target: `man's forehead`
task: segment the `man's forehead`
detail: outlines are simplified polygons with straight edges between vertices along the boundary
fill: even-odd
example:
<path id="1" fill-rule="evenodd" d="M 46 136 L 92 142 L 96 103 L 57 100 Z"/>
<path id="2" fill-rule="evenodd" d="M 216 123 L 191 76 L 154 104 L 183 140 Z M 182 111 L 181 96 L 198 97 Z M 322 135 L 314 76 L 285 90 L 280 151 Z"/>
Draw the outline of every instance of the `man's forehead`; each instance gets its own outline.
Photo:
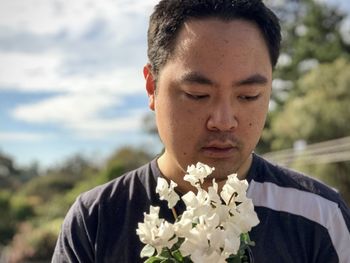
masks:
<path id="1" fill-rule="evenodd" d="M 207 39 L 216 39 L 224 37 L 227 37 L 227 42 L 231 39 L 240 39 L 236 36 L 246 36 L 250 34 L 254 34 L 262 37 L 262 34 L 256 24 L 250 21 L 242 19 L 224 20 L 213 17 L 208 18 L 200 19 L 191 19 L 185 22 L 179 31 L 175 43 L 175 47 L 180 44 L 186 46 L 190 43 L 200 38 Z"/>

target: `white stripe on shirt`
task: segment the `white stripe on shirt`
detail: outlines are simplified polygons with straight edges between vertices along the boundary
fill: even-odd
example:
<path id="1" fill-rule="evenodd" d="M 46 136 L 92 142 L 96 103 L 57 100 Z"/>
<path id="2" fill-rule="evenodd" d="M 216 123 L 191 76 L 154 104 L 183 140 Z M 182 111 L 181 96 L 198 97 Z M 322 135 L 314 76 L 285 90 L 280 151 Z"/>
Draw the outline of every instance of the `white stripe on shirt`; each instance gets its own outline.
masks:
<path id="1" fill-rule="evenodd" d="M 275 184 L 267 182 L 261 183 L 252 180 L 249 185 L 247 194 L 249 198 L 252 198 L 254 205 L 269 208 L 273 210 L 286 212 L 292 214 L 304 217 L 321 225 L 327 229 L 335 249 L 338 255 L 340 262 L 350 262 L 350 234 L 338 205 L 331 201 L 316 194 L 296 189 L 295 188 L 281 187 Z"/>

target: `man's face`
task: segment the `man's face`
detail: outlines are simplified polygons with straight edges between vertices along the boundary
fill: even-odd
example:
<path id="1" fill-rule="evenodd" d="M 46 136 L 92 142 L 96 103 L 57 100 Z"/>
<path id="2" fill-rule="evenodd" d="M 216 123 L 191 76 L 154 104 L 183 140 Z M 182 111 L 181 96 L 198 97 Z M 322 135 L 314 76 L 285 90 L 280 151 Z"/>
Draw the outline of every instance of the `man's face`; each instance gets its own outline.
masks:
<path id="1" fill-rule="evenodd" d="M 150 108 L 155 111 L 158 130 L 166 151 L 161 158 L 161 171 L 171 177 L 182 175 L 188 165 L 197 163 L 199 161 L 215 167 L 214 175 L 218 180 L 223 179 L 230 173 L 238 172 L 246 166 L 250 167 L 251 154 L 260 137 L 265 122 L 271 91 L 272 68 L 267 47 L 262 35 L 255 24 L 242 20 L 235 20 L 227 22 L 216 19 L 200 19 L 187 21 L 182 28 L 176 40 L 174 53 L 160 71 L 158 76 L 156 93 L 150 80 L 147 85 L 150 101 Z M 151 73 L 145 67 L 145 76 Z"/>

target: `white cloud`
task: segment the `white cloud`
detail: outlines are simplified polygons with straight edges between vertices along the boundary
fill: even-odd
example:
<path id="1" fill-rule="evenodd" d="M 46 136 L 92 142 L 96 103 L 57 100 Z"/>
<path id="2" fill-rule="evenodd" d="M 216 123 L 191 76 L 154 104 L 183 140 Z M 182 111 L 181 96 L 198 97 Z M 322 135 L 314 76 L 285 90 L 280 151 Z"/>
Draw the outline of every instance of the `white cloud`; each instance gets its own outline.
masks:
<path id="1" fill-rule="evenodd" d="M 103 0 L 99 1 L 85 0 L 56 0 L 52 1 L 42 0 L 17 0 L 5 1 L 1 0 L 0 19 L 0 31 L 2 38 L 7 40 L 8 44 L 0 53 L 0 90 L 8 90 L 22 92 L 50 92 L 55 95 L 48 99 L 42 100 L 32 104 L 18 105 L 10 111 L 15 119 L 33 124 L 43 124 L 50 123 L 80 134 L 93 134 L 93 136 L 131 129 L 138 127 L 140 119 L 137 115 L 126 118 L 117 117 L 110 119 L 105 119 L 103 113 L 120 106 L 125 95 L 144 93 L 144 82 L 142 74 L 142 66 L 146 59 L 146 31 L 148 17 L 152 7 L 158 0 L 141 1 L 137 0 Z M 29 42 L 25 43 L 21 41 L 24 35 Z M 15 48 L 10 49 L 11 43 L 15 43 Z M 125 110 L 130 111 L 126 104 Z"/>
<path id="2" fill-rule="evenodd" d="M 53 134 L 43 133 L 39 133 L 19 132 L 0 132 L 0 142 L 12 142 L 10 141 L 16 142 L 20 141 L 25 142 L 37 142 L 46 140 L 51 138 L 55 138 Z"/>
<path id="3" fill-rule="evenodd" d="M 56 96 L 34 104 L 25 105 L 19 106 L 13 110 L 12 114 L 15 119 L 31 123 L 45 124 L 50 123 L 69 131 L 78 138 L 88 138 L 97 139 L 113 135 L 119 132 L 126 132 L 141 129 L 142 120 L 147 110 L 146 106 L 143 110 L 135 110 L 125 109 L 123 116 L 105 117 L 104 112 L 109 109 L 114 108 L 122 104 L 122 101 L 113 95 L 93 93 L 88 94 L 74 93 Z"/>
<path id="4" fill-rule="evenodd" d="M 57 84 L 58 79 L 57 72 L 60 65 L 61 59 L 58 53 L 51 52 L 49 53 L 36 54 L 16 53 L 0 53 L 0 89 L 9 88 L 23 90 L 41 90 L 43 91 L 53 89 Z"/>
<path id="5" fill-rule="evenodd" d="M 63 57 L 59 52 L 47 52 L 40 54 L 12 53 L 0 53 L 0 90 L 9 89 L 29 92 L 33 91 L 37 92 L 41 91 L 58 92 L 104 92 L 122 95 L 143 92 L 143 80 L 141 68 L 118 68 L 103 72 L 99 72 L 91 75 L 61 75 L 64 65 L 62 61 Z"/>
<path id="6" fill-rule="evenodd" d="M 63 0 L 48 1 L 44 0 L 19 0 L 5 1 L 1 0 L 0 17 L 0 31 L 4 44 L 0 46 L 0 90 L 7 89 L 22 91 L 70 91 L 105 90 L 119 94 L 128 94 L 143 91 L 142 65 L 146 62 L 146 34 L 148 15 L 156 0 L 141 1 L 135 0 L 104 0 L 100 1 L 80 0 L 71 1 Z"/>
<path id="7" fill-rule="evenodd" d="M 56 96 L 42 101 L 35 104 L 24 105 L 14 108 L 13 115 L 16 119 L 32 123 L 73 123 L 92 118 L 96 118 L 103 110 L 118 104 L 120 102 L 116 97 L 95 93 L 85 94 L 68 94 Z"/>
<path id="8" fill-rule="evenodd" d="M 15 30 L 20 29 L 26 31 L 32 32 L 36 34 L 51 34 L 61 30 L 66 30 L 74 34 L 78 34 L 84 31 L 88 24 L 97 17 L 103 17 L 111 21 L 120 22 L 126 18 L 125 14 L 132 13 L 146 16 L 148 12 L 156 1 L 150 0 L 146 1 L 132 0 L 134 1 L 116 0 L 101 0 L 97 1 L 91 0 L 73 0 L 75 1 L 63 0 L 48 1 L 46 0 L 13 0 L 9 1 L 1 0 L 1 13 L 0 26 Z M 122 26 L 127 28 L 127 23 L 123 23 Z"/>
<path id="9" fill-rule="evenodd" d="M 15 0 L 7 1 L 1 0 L 0 27 L 1 38 L 5 44 L 0 45 L 0 90 L 8 89 L 28 92 L 53 91 L 73 92 L 82 91 L 105 91 L 123 95 L 143 91 L 142 65 L 146 62 L 146 35 L 148 16 L 153 6 L 158 0 L 141 1 L 137 0 L 103 0 L 99 1 L 85 0 L 77 0 L 73 1 L 63 0 L 48 1 L 44 0 Z"/>
<path id="10" fill-rule="evenodd" d="M 79 122 L 71 123 L 68 124 L 69 128 L 80 138 L 101 139 L 105 138 L 109 136 L 115 136 L 119 133 L 137 131 L 137 132 L 141 131 L 142 118 L 145 114 L 145 111 L 138 112 L 131 112 L 128 116 L 119 118 L 103 119 L 86 119 Z"/>
<path id="11" fill-rule="evenodd" d="M 63 134 L 70 140 L 77 142 L 77 139 L 101 139 L 131 136 L 136 136 L 141 130 L 142 119 L 147 109 L 146 104 L 143 110 L 134 110 L 135 100 L 131 99 L 132 105 L 126 104 L 125 96 L 137 96 L 145 93 L 142 67 L 146 60 L 146 37 L 149 13 L 158 0 L 76 0 L 72 1 L 66 0 L 0 0 L 0 93 L 4 91 L 14 95 L 13 108 L 7 108 L 16 125 L 11 133 L 0 133 L 0 141 L 14 143 L 18 141 L 30 141 L 39 142 L 51 138 L 50 145 Z M 53 134 L 26 133 L 26 128 L 39 129 L 47 124 Z M 37 94 L 39 99 L 43 93 L 51 93 L 50 98 L 40 99 L 34 102 L 28 93 Z M 23 102 L 15 96 L 23 93 L 25 98 L 30 98 L 30 102 Z M 24 127 L 19 133 L 15 128 L 19 126 Z M 11 119 L 7 126 L 13 125 Z M 25 126 L 20 125 L 25 122 Z"/>

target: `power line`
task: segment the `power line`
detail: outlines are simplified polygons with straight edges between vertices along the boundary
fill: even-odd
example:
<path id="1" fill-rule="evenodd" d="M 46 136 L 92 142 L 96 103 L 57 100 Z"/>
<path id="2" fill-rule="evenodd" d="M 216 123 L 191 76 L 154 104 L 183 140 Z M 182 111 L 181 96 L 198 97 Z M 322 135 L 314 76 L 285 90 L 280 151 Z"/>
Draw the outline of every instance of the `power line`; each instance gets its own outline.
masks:
<path id="1" fill-rule="evenodd" d="M 350 161 L 350 137 L 346 137 L 308 145 L 307 145 L 302 149 L 298 150 L 294 149 L 290 149 L 272 152 L 262 155 L 267 159 L 280 164 L 287 166 L 297 161 L 307 164 L 329 163 Z"/>

